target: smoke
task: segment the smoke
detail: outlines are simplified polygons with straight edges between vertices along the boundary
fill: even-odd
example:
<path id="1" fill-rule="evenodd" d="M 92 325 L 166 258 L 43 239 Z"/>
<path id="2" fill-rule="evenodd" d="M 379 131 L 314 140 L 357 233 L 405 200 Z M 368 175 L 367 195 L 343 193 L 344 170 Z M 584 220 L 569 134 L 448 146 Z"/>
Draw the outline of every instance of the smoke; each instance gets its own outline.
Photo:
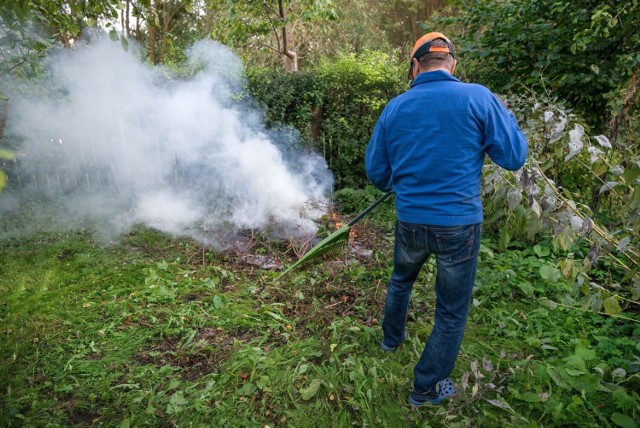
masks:
<path id="1" fill-rule="evenodd" d="M 239 229 L 272 229 L 286 235 L 306 236 L 316 231 L 313 220 L 323 212 L 322 203 L 332 188 L 333 180 L 325 162 L 319 155 L 294 149 L 296 138 L 294 131 L 271 132 L 265 128 L 260 113 L 236 100 L 244 82 L 242 64 L 229 49 L 212 41 L 199 41 L 189 51 L 191 69 L 200 70 L 190 79 L 169 78 L 167 71 L 159 67 L 151 67 L 139 60 L 135 49 L 123 50 L 119 43 L 98 37 L 89 44 L 82 44 L 71 50 L 63 50 L 48 61 L 47 70 L 46 91 L 22 89 L 11 94 L 6 140 L 18 141 L 17 160 L 4 164 L 12 185 L 0 195 L 0 216 L 15 215 L 28 206 L 32 212 L 47 211 L 46 224 L 68 228 L 90 224 L 101 237 L 113 239 L 139 223 L 176 235 L 189 236 L 207 244 L 221 244 L 220 235 Z M 4 224 L 5 233 L 12 225 Z"/>

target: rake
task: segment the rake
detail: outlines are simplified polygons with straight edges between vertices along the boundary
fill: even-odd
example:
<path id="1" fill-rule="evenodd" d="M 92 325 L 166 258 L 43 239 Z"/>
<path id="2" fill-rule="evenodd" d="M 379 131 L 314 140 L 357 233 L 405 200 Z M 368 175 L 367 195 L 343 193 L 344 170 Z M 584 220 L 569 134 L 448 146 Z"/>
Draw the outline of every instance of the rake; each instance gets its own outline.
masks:
<path id="1" fill-rule="evenodd" d="M 317 258 L 327 253 L 344 247 L 347 243 L 350 231 L 353 225 L 354 225 L 365 216 L 391 195 L 394 191 L 390 191 L 383 195 L 377 200 L 348 223 L 325 238 L 306 253 L 295 263 L 279 275 L 276 279 L 276 281 L 292 270 L 309 261 Z"/>

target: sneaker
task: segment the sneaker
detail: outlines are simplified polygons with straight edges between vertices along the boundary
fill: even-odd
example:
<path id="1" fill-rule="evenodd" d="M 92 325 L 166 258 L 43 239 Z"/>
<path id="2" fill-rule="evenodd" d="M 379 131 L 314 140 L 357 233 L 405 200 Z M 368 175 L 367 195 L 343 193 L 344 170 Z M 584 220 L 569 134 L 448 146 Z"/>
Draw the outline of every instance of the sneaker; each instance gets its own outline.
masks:
<path id="1" fill-rule="evenodd" d="M 393 347 L 388 346 L 384 344 L 384 342 L 383 340 L 380 344 L 380 349 L 384 352 L 394 352 L 398 349 L 400 345 Z"/>
<path id="2" fill-rule="evenodd" d="M 409 404 L 414 408 L 420 407 L 429 404 L 434 405 L 438 405 L 442 403 L 442 401 L 454 395 L 455 393 L 455 387 L 453 381 L 448 378 L 437 383 L 436 388 L 438 395 L 434 397 L 429 397 L 422 395 L 417 395 L 411 394 L 408 399 Z"/>
<path id="3" fill-rule="evenodd" d="M 401 345 L 401 344 L 394 347 L 388 346 L 384 343 L 384 338 L 380 344 L 380 349 L 385 352 L 395 352 Z M 407 335 L 406 330 L 403 336 L 403 342 L 407 339 Z"/>

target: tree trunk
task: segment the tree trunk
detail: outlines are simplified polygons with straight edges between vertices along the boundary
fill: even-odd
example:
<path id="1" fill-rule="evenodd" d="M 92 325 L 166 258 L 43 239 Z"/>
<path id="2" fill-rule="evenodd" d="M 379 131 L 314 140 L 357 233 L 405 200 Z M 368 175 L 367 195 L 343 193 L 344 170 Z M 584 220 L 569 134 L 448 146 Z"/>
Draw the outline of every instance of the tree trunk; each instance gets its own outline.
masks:
<path id="1" fill-rule="evenodd" d="M 282 53 L 285 57 L 284 58 L 284 66 L 285 72 L 298 71 L 297 56 L 295 51 L 289 50 L 288 45 L 287 34 L 286 29 L 286 25 L 284 24 L 285 16 L 282 0 L 278 0 L 279 14 L 283 22 L 282 29 Z"/>
<path id="2" fill-rule="evenodd" d="M 159 54 L 158 59 L 160 63 L 164 63 L 167 49 L 167 35 L 169 31 L 169 24 L 171 17 L 169 12 L 167 9 L 167 3 L 163 1 L 162 6 L 162 27 L 160 37 L 160 41 Z"/>
<path id="3" fill-rule="evenodd" d="M 125 33 L 126 38 L 130 38 L 130 12 L 131 0 L 126 0 L 125 9 Z"/>
<path id="4" fill-rule="evenodd" d="M 156 49 L 157 39 L 155 21 L 155 16 L 157 16 L 156 6 L 158 5 L 153 3 L 155 2 L 150 2 L 148 12 L 147 22 L 148 24 L 148 36 L 147 34 L 148 44 L 149 60 L 152 64 L 156 64 L 157 60 L 156 53 Z"/>

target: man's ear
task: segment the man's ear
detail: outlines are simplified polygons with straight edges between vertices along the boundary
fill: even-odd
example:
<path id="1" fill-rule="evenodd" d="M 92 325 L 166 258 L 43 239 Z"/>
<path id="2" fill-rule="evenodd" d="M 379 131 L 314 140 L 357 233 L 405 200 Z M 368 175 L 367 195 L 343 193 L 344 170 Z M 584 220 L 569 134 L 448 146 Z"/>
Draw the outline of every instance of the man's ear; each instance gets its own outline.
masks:
<path id="1" fill-rule="evenodd" d="M 420 65 L 418 59 L 414 58 L 412 60 L 412 79 L 415 79 L 420 72 Z"/>
<path id="2" fill-rule="evenodd" d="M 454 74 L 457 63 L 457 62 L 454 58 L 453 63 L 453 64 L 451 68 L 450 73 L 452 75 Z"/>

